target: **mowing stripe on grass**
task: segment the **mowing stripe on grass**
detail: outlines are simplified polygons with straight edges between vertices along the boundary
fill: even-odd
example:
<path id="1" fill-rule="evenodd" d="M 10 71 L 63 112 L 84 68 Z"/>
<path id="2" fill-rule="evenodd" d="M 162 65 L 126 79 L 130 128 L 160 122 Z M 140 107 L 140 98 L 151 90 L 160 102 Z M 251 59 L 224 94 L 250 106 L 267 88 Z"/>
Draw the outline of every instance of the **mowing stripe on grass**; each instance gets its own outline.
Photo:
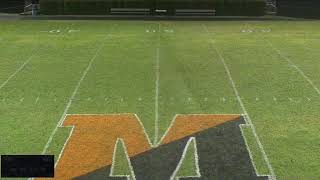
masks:
<path id="1" fill-rule="evenodd" d="M 281 51 L 274 46 L 270 41 L 264 38 L 264 39 L 271 48 L 275 51 L 276 51 L 279 56 L 287 61 L 288 64 L 298 71 L 303 78 L 305 78 L 305 79 L 313 88 L 317 93 L 318 94 L 320 95 L 320 91 L 319 89 L 307 75 L 294 63 L 293 62 L 291 59 L 281 53 Z"/>
<path id="2" fill-rule="evenodd" d="M 104 42 L 103 40 L 100 46 L 99 46 L 94 55 L 89 62 L 86 68 L 83 72 L 81 77 L 76 86 L 72 94 L 69 99 L 67 104 L 61 117 L 58 123 L 50 135 L 50 136 L 42 152 L 42 154 L 45 154 L 52 141 L 53 137 L 58 129 L 58 127 L 60 127 L 64 120 L 71 105 L 73 101 L 76 94 L 77 94 L 78 90 L 80 87 L 82 82 L 86 76 L 92 65 L 94 61 L 100 52 L 101 50 L 104 46 Z M 104 40 L 110 36 L 108 34 Z"/>
<path id="3" fill-rule="evenodd" d="M 161 31 L 160 22 L 158 25 L 158 42 L 156 54 L 156 74 L 155 91 L 155 125 L 154 144 L 156 144 L 158 140 L 159 132 L 159 89 L 160 83 L 159 85 L 160 69 L 160 29 Z"/>
<path id="4" fill-rule="evenodd" d="M 276 180 L 276 176 L 273 169 L 271 164 L 266 153 L 262 144 L 258 136 L 254 125 L 242 101 L 231 74 L 229 68 L 226 63 L 225 60 L 221 54 L 216 47 L 211 44 L 213 43 L 210 43 L 212 48 L 217 54 L 223 65 L 227 74 L 232 87 L 238 101 L 244 114 L 245 119 L 247 123 L 251 128 L 254 136 L 261 152 L 270 172 L 271 176 L 270 178 L 274 180 Z M 212 41 L 214 41 L 213 40 L 210 35 L 210 33 L 206 25 L 204 24 L 202 24 L 203 27 L 205 31 L 208 35 Z"/>

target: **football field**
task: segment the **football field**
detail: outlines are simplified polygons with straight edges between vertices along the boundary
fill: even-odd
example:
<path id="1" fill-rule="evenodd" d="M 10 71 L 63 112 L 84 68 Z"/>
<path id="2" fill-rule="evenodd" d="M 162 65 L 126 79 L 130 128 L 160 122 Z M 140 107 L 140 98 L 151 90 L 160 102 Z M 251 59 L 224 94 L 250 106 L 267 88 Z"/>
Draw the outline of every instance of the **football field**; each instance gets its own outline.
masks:
<path id="1" fill-rule="evenodd" d="M 0 24 L 0 154 L 55 154 L 57 176 L 65 176 L 74 169 L 71 162 L 80 166 L 76 168 L 84 174 L 91 169 L 102 168 L 101 164 L 95 164 L 87 159 L 104 153 L 104 144 L 113 133 L 122 134 L 120 139 L 111 142 L 112 158 L 102 162 L 110 161 L 110 176 L 126 175 L 131 179 L 139 179 L 140 167 L 134 165 L 140 161 L 130 163 L 129 157 L 132 159 L 142 153 L 151 151 L 149 147 L 132 150 L 134 146 L 142 146 L 137 139 L 144 134 L 155 149 L 165 145 L 165 141 L 172 142 L 178 139 L 180 130 L 175 130 L 184 127 L 190 131 L 197 131 L 190 125 L 199 119 L 216 119 L 221 121 L 237 115 L 242 121 L 239 126 L 239 133 L 231 132 L 233 146 L 227 145 L 223 139 L 215 139 L 212 145 L 215 149 L 212 153 L 229 152 L 223 148 L 241 149 L 245 143 L 244 156 L 250 158 L 251 166 L 258 176 L 269 176 L 274 179 L 320 180 L 320 21 L 287 21 L 283 20 L 269 21 L 130 21 L 102 20 L 98 21 L 40 20 L 2 20 Z M 212 157 L 201 154 L 201 144 L 197 137 L 185 141 L 179 157 L 179 164 L 175 164 L 171 180 L 180 177 L 199 177 L 207 171 L 201 167 L 204 160 Z M 237 161 L 236 155 L 234 160 L 214 157 L 223 169 L 229 167 L 221 164 Z M 155 159 L 153 163 L 160 167 L 167 159 Z M 221 179 L 220 171 L 216 170 L 210 177 Z M 81 167 L 81 162 L 89 162 L 89 167 Z M 220 130 L 225 138 L 229 131 Z M 237 177 L 236 172 L 232 179 L 246 179 Z M 109 122 L 117 121 L 113 128 Z M 167 132 L 173 126 L 172 135 Z M 230 169 L 230 174 L 239 170 Z M 72 157 L 73 152 L 79 156 Z M 198 127 L 204 129 L 205 125 Z"/>

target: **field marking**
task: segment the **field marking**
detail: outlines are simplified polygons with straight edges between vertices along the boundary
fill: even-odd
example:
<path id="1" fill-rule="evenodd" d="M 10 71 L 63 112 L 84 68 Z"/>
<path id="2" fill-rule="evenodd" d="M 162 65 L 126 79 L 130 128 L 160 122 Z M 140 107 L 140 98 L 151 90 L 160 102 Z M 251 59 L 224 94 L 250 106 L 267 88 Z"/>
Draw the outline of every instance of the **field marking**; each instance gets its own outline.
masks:
<path id="1" fill-rule="evenodd" d="M 35 101 L 36 104 L 38 102 L 40 97 L 38 96 Z"/>
<path id="2" fill-rule="evenodd" d="M 74 124 L 73 126 L 64 126 L 60 125 L 59 127 L 72 128 L 72 129 L 69 134 L 69 135 L 64 144 L 63 147 L 60 152 L 57 161 L 55 163 L 55 169 L 58 164 L 66 146 L 71 138 L 75 128 Z M 146 131 L 146 130 L 142 122 L 138 116 L 136 115 L 138 114 L 134 114 L 134 115 L 138 121 L 143 130 L 143 132 L 145 135 L 150 146 L 151 147 L 153 148 L 154 147 L 152 143 L 151 144 L 151 139 Z M 64 120 L 68 117 L 66 116 L 83 115 L 98 115 L 96 114 L 65 114 L 64 119 Z M 133 114 L 131 113 L 120 113 L 116 114 L 111 114 L 114 115 L 120 115 Z M 99 114 L 102 115 L 111 115 L 109 114 Z"/>
<path id="3" fill-rule="evenodd" d="M 176 179 L 177 180 L 181 179 L 179 178 L 197 177 L 201 177 L 199 162 L 198 150 L 197 149 L 196 137 L 192 136 L 188 138 L 188 141 L 185 146 L 183 150 L 183 152 L 176 168 L 174 172 L 170 177 L 170 179 L 174 179 L 176 178 L 174 178 L 178 171 L 180 169 L 184 159 L 185 159 L 187 151 L 189 148 L 191 143 L 193 143 L 194 149 L 193 153 L 194 153 L 195 162 L 196 170 L 196 176 L 181 176 L 183 177 L 177 176 Z M 133 167 L 131 163 L 131 160 L 127 152 L 127 148 L 123 139 L 121 138 L 117 138 L 113 152 L 111 170 L 109 176 L 112 177 L 127 177 L 128 180 L 130 177 L 130 175 L 113 175 L 113 168 L 115 162 L 116 150 L 119 141 L 121 141 L 127 160 L 129 164 L 130 172 L 133 180 L 135 180 L 135 175 Z M 81 116 L 89 115 L 87 116 L 94 115 L 124 115 L 129 114 L 129 115 L 133 114 L 138 122 L 140 126 L 143 130 L 143 132 L 151 148 L 155 148 L 158 146 L 154 146 L 151 142 L 151 140 L 146 131 L 145 127 L 141 121 L 137 114 L 129 113 L 118 113 L 114 114 L 67 114 L 65 115 L 65 119 L 69 116 Z M 72 128 L 67 139 L 64 144 L 62 149 L 61 150 L 57 160 L 55 163 L 55 168 L 56 168 L 61 158 L 66 146 L 71 138 L 75 128 L 75 124 L 70 126 L 64 126 L 62 127 L 68 128 Z M 173 125 L 179 115 L 212 115 L 210 114 L 176 114 L 171 122 Z M 242 117 L 244 117 L 240 114 L 230 114 L 233 115 L 238 115 Z M 219 115 L 231 115 L 229 114 L 216 114 Z M 160 146 L 160 141 L 159 144 Z"/>
<path id="4" fill-rule="evenodd" d="M 276 180 L 276 176 L 274 172 L 273 168 L 270 162 L 262 144 L 258 136 L 254 125 L 243 103 L 237 88 L 230 72 L 229 68 L 226 63 L 225 60 L 221 54 L 217 49 L 217 48 L 210 43 L 212 48 L 213 49 L 214 49 L 223 65 L 225 70 L 227 74 L 232 87 L 237 99 L 244 114 L 244 116 L 243 116 L 247 124 L 251 127 L 253 134 L 261 152 L 264 159 L 268 167 L 269 171 L 271 175 L 270 179 Z M 206 25 L 204 24 L 202 24 L 203 27 L 206 32 L 212 41 L 210 34 L 210 33 Z"/>
<path id="5" fill-rule="evenodd" d="M 179 180 L 181 178 L 200 178 L 201 176 L 200 170 L 199 167 L 199 159 L 197 149 L 196 138 L 194 137 L 190 137 L 186 144 L 182 154 L 181 159 L 180 159 L 176 168 L 173 173 L 170 177 L 170 180 Z M 193 143 L 194 151 L 195 164 L 196 168 L 196 176 L 176 176 L 181 167 L 186 156 L 186 155 L 191 143 Z"/>
<path id="6" fill-rule="evenodd" d="M 140 119 L 137 114 L 129 113 L 116 113 L 114 114 L 66 114 L 64 117 L 66 120 L 67 116 L 80 116 L 89 115 L 87 116 L 94 115 L 120 115 L 133 114 L 143 130 L 143 132 L 151 148 L 155 148 L 161 145 L 161 143 L 172 127 L 178 116 L 182 116 L 185 115 L 190 116 L 195 115 L 212 115 L 210 114 L 176 114 L 172 120 L 170 126 L 162 137 L 158 144 L 154 146 L 151 142 L 151 139 L 148 134 L 145 127 Z M 190 136 L 186 144 L 182 155 L 177 167 L 170 179 L 174 178 L 174 176 L 180 168 L 186 155 L 186 153 L 190 145 L 190 143 L 193 143 L 194 147 L 194 153 L 196 169 L 197 176 L 190 176 L 176 177 L 177 180 L 181 178 L 194 177 L 201 177 L 199 162 L 198 150 L 197 149 L 196 137 L 192 136 Z M 130 158 L 127 153 L 127 149 L 125 144 L 122 138 L 117 138 L 115 145 L 112 161 L 112 164 L 111 169 L 115 160 L 114 160 L 116 150 L 115 149 L 117 146 L 118 141 L 121 141 L 130 167 L 131 175 L 135 178 L 133 167 L 132 167 Z M 74 125 L 70 126 L 62 126 L 61 124 L 61 127 L 70 128 L 72 128 L 67 139 L 64 144 L 63 147 L 60 152 L 57 160 L 55 163 L 55 169 L 58 164 L 64 151 L 66 146 L 71 138 L 75 127 Z M 129 176 L 125 175 L 112 175 L 112 170 L 111 170 L 109 175 L 115 177 L 125 177 L 129 178 Z M 245 117 L 241 114 L 215 114 L 218 115 L 238 115 L 244 118 Z"/>
<path id="7" fill-rule="evenodd" d="M 23 69 L 24 69 L 24 68 L 31 60 L 35 55 L 36 54 L 35 51 L 36 50 L 34 50 L 31 56 L 25 61 L 24 62 L 19 68 L 4 81 L 0 86 L 0 90 L 13 78 Z"/>
<path id="8" fill-rule="evenodd" d="M 114 149 L 113 154 L 111 168 L 109 176 L 112 177 L 127 177 L 127 180 L 130 180 L 131 179 L 130 176 L 132 176 L 132 179 L 132 180 L 136 180 L 135 174 L 133 168 L 133 166 L 132 166 L 130 158 L 128 154 L 127 148 L 123 139 L 121 138 L 117 138 Z M 120 141 L 125 154 L 129 167 L 131 175 L 114 175 L 113 170 L 114 172 L 115 161 L 116 153 L 118 144 L 119 144 Z"/>
<path id="9" fill-rule="evenodd" d="M 24 69 L 27 64 L 29 64 L 29 63 L 36 54 L 37 54 L 37 50 L 39 49 L 35 48 L 32 51 L 31 56 L 25 61 L 24 62 L 17 70 L 6 79 L 7 80 L 3 82 L 0 86 L 0 90 L 13 78 L 22 70 Z M 73 25 L 72 23 L 71 27 Z M 65 28 L 68 29 L 68 28 L 69 27 Z M 39 36 L 38 37 L 39 39 Z"/>
<path id="10" fill-rule="evenodd" d="M 276 51 L 279 56 L 287 61 L 288 64 L 299 72 L 301 76 L 307 80 L 307 81 L 313 88 L 317 93 L 319 95 L 320 95 L 320 91 L 319 89 L 309 77 L 294 63 L 293 62 L 291 59 L 281 53 L 281 51 L 274 46 L 268 39 L 263 38 L 274 51 Z"/>
<path id="11" fill-rule="evenodd" d="M 154 140 L 154 144 L 156 144 L 158 140 L 159 132 L 159 98 L 160 76 L 160 37 L 161 39 L 160 34 L 161 26 L 159 22 L 158 24 L 158 37 L 157 41 L 158 41 L 156 52 L 156 73 L 155 90 L 155 119 Z"/>
<path id="12" fill-rule="evenodd" d="M 61 150 L 55 163 L 54 167 L 55 169 L 57 165 L 62 156 L 63 153 L 61 152 L 64 152 L 65 149 L 67 144 L 69 141 L 74 131 L 75 127 L 76 126 L 72 126 L 71 128 L 71 132 L 70 130 L 68 137 L 65 142 Z"/>
<path id="13" fill-rule="evenodd" d="M 140 127 L 142 127 L 144 135 L 145 135 L 149 145 L 150 145 L 151 148 L 156 148 L 161 145 L 161 143 L 172 127 L 178 116 L 183 115 L 211 115 L 209 114 L 176 114 L 173 118 L 170 125 L 166 131 L 165 135 L 164 133 L 160 141 L 156 144 L 152 144 L 151 139 L 148 134 L 144 125 L 138 115 L 134 113 L 133 115 L 135 116 L 137 120 L 140 125 Z M 58 158 L 56 162 L 55 163 L 55 169 L 58 164 L 64 152 L 65 148 L 72 136 L 75 127 L 74 125 L 70 126 L 62 126 L 62 125 L 58 127 L 72 128 L 67 139 L 66 140 L 58 156 Z M 109 115 L 111 114 L 88 114 L 82 113 L 84 114 L 65 114 L 64 119 L 64 121 L 67 117 L 68 116 L 83 116 L 88 115 L 86 116 L 95 115 Z M 131 113 L 114 113 L 110 115 L 119 115 L 133 114 Z M 240 115 L 238 114 L 216 114 L 219 115 Z M 200 170 L 199 169 L 198 171 L 199 165 L 197 166 L 197 170 L 200 174 Z M 197 148 L 195 145 L 195 150 L 197 153 Z M 198 154 L 195 154 L 196 158 L 198 157 Z M 35 178 L 28 178 L 32 180 Z M 196 159 L 197 162 L 195 163 L 198 163 L 198 159 Z"/>
<path id="14" fill-rule="evenodd" d="M 83 72 L 83 73 L 74 90 L 68 101 L 68 102 L 58 123 L 50 135 L 50 136 L 42 152 L 42 154 L 45 154 L 52 141 L 53 137 L 57 131 L 58 129 L 62 124 L 69 109 L 80 87 L 83 80 L 84 80 L 94 61 L 104 46 L 104 42 L 103 40 L 100 46 L 96 51 L 94 55 L 89 62 L 86 68 Z M 109 37 L 109 33 L 104 39 L 104 40 Z"/>
<path id="15" fill-rule="evenodd" d="M 242 138 L 243 136 L 244 142 L 246 147 L 250 158 L 253 166 L 256 173 L 258 172 L 254 161 L 253 160 L 253 156 L 249 146 L 247 142 L 247 138 L 246 140 L 243 130 L 243 128 L 248 127 L 248 124 L 240 124 L 239 127 L 241 132 Z"/>

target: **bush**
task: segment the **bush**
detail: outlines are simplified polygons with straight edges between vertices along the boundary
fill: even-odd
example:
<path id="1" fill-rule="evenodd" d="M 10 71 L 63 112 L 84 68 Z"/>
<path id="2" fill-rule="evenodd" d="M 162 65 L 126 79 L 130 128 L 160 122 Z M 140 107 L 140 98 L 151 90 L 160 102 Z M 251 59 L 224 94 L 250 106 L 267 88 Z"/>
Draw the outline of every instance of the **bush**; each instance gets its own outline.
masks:
<path id="1" fill-rule="evenodd" d="M 236 16 L 240 15 L 245 16 L 255 16 L 264 15 L 266 3 L 265 0 L 40 0 L 40 5 L 41 13 L 46 14 L 61 14 L 84 15 L 103 15 L 108 14 L 111 8 L 135 8 L 166 9 L 168 13 L 173 15 L 176 9 L 216 9 L 217 16 Z"/>
<path id="2" fill-rule="evenodd" d="M 40 7 L 40 13 L 43 14 L 50 15 L 54 15 L 63 14 L 64 10 L 64 0 L 41 0 L 39 1 Z"/>
<path id="3" fill-rule="evenodd" d="M 217 8 L 216 8 L 218 17 L 219 16 L 240 16 L 238 15 L 245 16 L 258 16 L 263 15 L 265 14 L 265 10 L 266 4 L 265 0 L 219 0 L 219 2 L 217 4 Z"/>
<path id="4" fill-rule="evenodd" d="M 104 15 L 109 13 L 110 9 L 110 1 L 104 0 L 64 0 L 64 10 L 65 14 L 80 15 Z"/>

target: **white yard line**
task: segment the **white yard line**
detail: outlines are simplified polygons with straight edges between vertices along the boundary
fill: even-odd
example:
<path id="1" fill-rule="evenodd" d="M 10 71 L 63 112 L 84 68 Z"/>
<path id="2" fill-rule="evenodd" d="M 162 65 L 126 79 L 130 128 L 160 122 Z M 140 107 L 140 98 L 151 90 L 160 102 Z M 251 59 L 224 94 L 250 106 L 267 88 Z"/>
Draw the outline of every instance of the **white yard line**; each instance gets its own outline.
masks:
<path id="1" fill-rule="evenodd" d="M 0 90 L 13 78 L 23 69 L 24 69 L 24 68 L 31 60 L 34 56 L 35 54 L 35 52 L 33 52 L 31 56 L 25 61 L 24 62 L 20 67 L 5 80 L 0 86 Z"/>
<path id="2" fill-rule="evenodd" d="M 58 123 L 50 135 L 50 136 L 42 152 L 42 154 L 45 154 L 51 143 L 54 136 L 58 129 L 62 124 L 69 109 L 70 108 L 73 101 L 80 87 L 83 80 L 84 80 L 94 61 L 100 52 L 104 45 L 104 43 L 101 43 L 101 44 L 96 51 L 94 55 L 89 62 L 86 68 L 83 72 L 81 77 L 76 86 L 72 94 L 68 100 L 68 102 L 62 114 Z"/>
<path id="3" fill-rule="evenodd" d="M 36 51 L 39 50 L 35 48 L 34 50 L 33 48 L 33 51 L 30 57 L 25 61 L 24 62 L 19 68 L 4 81 L 0 86 L 0 90 L 13 78 L 22 70 L 23 70 L 26 65 L 29 64 L 29 63 L 31 60 L 36 54 Z M 72 23 L 71 27 L 73 25 Z M 69 27 L 65 28 L 68 29 L 68 28 Z"/>
<path id="4" fill-rule="evenodd" d="M 310 84 L 317 93 L 319 95 L 320 95 L 320 91 L 319 89 L 309 77 L 294 63 L 293 62 L 291 59 L 281 53 L 281 51 L 274 46 L 270 41 L 264 38 L 264 39 L 273 50 L 277 52 L 278 55 L 282 58 L 287 61 L 288 64 L 298 71 L 303 78 Z"/>
<path id="5" fill-rule="evenodd" d="M 158 25 L 158 42 L 156 54 L 156 73 L 155 90 L 155 125 L 154 143 L 155 145 L 158 141 L 159 131 L 159 90 L 160 82 L 159 84 L 160 74 L 160 29 L 161 31 L 160 22 Z"/>
<path id="6" fill-rule="evenodd" d="M 249 115 L 239 94 L 239 92 L 237 88 L 230 72 L 229 68 L 226 63 L 225 60 L 221 54 L 217 49 L 216 47 L 212 45 L 212 49 L 214 49 L 217 54 L 218 54 L 219 58 L 224 66 L 225 70 L 227 74 L 232 87 L 237 99 L 244 114 L 245 120 L 246 118 L 246 123 L 251 127 L 253 134 L 261 152 L 264 159 L 268 167 L 271 177 L 271 179 L 276 180 L 276 176 L 273 169 L 271 164 L 266 153 L 262 144 L 258 136 L 254 125 Z M 213 40 L 210 35 L 210 33 L 206 25 L 204 23 L 203 26 L 205 30 L 209 36 L 212 41 L 214 41 Z"/>

